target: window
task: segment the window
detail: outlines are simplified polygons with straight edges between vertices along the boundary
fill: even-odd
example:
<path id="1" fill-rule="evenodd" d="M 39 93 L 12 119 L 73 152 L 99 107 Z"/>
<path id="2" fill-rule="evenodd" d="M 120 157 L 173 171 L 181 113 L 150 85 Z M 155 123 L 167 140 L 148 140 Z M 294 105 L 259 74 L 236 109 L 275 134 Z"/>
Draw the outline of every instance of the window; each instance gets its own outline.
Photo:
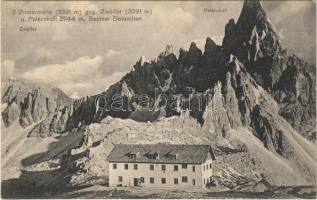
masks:
<path id="1" fill-rule="evenodd" d="M 187 164 L 182 164 L 182 168 L 185 169 L 187 169 Z"/>
<path id="2" fill-rule="evenodd" d="M 207 163 L 206 168 L 208 171 L 208 165 Z"/>
<path id="3" fill-rule="evenodd" d="M 178 182 L 178 178 L 174 178 L 174 184 L 176 184 L 177 186 Z"/>
<path id="4" fill-rule="evenodd" d="M 161 181 L 162 184 L 166 184 L 166 178 L 162 178 Z"/>
<path id="5" fill-rule="evenodd" d="M 189 182 L 188 181 L 188 178 L 185 176 L 182 177 L 182 182 L 185 183 Z"/>
<path id="6" fill-rule="evenodd" d="M 124 169 L 128 170 L 128 164 L 124 164 Z"/>
<path id="7" fill-rule="evenodd" d="M 192 183 L 195 187 L 195 179 L 194 180 L 193 178 Z"/>
<path id="8" fill-rule="evenodd" d="M 144 177 L 142 177 L 140 179 L 142 184 L 143 182 L 144 184 Z"/>
<path id="9" fill-rule="evenodd" d="M 138 165 L 136 164 L 134 164 L 134 170 L 137 170 L 138 169 Z"/>
<path id="10" fill-rule="evenodd" d="M 166 169 L 166 165 L 161 165 L 162 172 L 163 171 L 167 170 Z"/>
<path id="11" fill-rule="evenodd" d="M 159 156 L 158 153 L 151 153 L 153 154 L 149 154 L 147 155 L 148 159 L 158 159 Z"/>
<path id="12" fill-rule="evenodd" d="M 129 158 L 132 159 L 136 159 L 136 154 L 129 154 Z"/>
<path id="13" fill-rule="evenodd" d="M 113 169 L 117 169 L 117 164 L 113 164 Z"/>
<path id="14" fill-rule="evenodd" d="M 154 171 L 154 165 L 150 165 L 150 170 L 153 171 Z"/>
<path id="15" fill-rule="evenodd" d="M 122 182 L 123 180 L 122 176 L 119 176 L 118 179 L 119 182 Z"/>
<path id="16" fill-rule="evenodd" d="M 203 171 L 205 171 L 205 166 L 203 166 Z"/>
<path id="17" fill-rule="evenodd" d="M 194 173 L 195 171 L 195 166 L 192 166 L 192 169 Z"/>
<path id="18" fill-rule="evenodd" d="M 203 182 L 205 183 L 203 184 L 206 184 L 205 178 Z"/>
<path id="19" fill-rule="evenodd" d="M 174 171 L 178 171 L 178 165 L 174 165 Z"/>
<path id="20" fill-rule="evenodd" d="M 210 162 L 209 167 L 210 165 L 210 170 L 212 168 L 212 164 Z"/>
<path id="21" fill-rule="evenodd" d="M 154 182 L 154 177 L 150 177 L 150 183 L 153 184 Z"/>

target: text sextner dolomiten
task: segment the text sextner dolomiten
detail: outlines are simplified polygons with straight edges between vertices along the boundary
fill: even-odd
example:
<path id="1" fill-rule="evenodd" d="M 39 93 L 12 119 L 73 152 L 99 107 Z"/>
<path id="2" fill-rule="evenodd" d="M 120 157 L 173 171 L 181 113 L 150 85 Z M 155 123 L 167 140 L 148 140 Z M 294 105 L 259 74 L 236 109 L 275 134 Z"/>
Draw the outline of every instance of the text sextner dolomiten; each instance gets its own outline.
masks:
<path id="1" fill-rule="evenodd" d="M 136 17 L 132 16 L 128 17 L 118 16 L 112 16 L 112 21 L 142 21 L 142 17 Z M 111 21 L 111 18 L 110 17 L 106 17 L 96 16 L 98 17 L 89 16 L 89 21 Z"/>

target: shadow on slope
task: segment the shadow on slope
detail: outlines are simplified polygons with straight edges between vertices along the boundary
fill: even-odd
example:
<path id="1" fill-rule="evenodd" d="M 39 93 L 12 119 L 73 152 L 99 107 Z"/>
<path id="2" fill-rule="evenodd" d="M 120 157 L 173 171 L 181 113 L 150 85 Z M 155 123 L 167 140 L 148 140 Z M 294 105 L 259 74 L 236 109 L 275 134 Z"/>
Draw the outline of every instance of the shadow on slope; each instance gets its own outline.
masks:
<path id="1" fill-rule="evenodd" d="M 24 158 L 20 160 L 22 167 L 20 170 L 21 173 L 19 177 L 9 178 L 1 181 L 1 194 L 2 198 L 48 198 L 65 187 L 69 183 L 71 178 L 70 173 L 71 162 L 67 162 L 65 167 L 61 167 L 60 165 L 63 154 L 64 155 L 73 148 L 78 147 L 81 143 L 83 135 L 83 131 L 79 131 L 75 134 L 71 133 L 65 136 L 59 136 L 54 139 L 58 139 L 48 144 L 45 152 L 37 153 Z M 8 169 L 3 168 L 1 173 L 5 176 L 5 173 L 9 173 Z M 37 148 L 37 143 L 28 148 Z M 31 141 L 33 138 L 29 138 Z M 38 138 L 34 138 L 36 141 Z M 28 149 L 24 150 L 28 152 Z"/>
<path id="2" fill-rule="evenodd" d="M 44 152 L 32 155 L 22 159 L 21 163 L 23 167 L 27 167 L 28 166 L 37 164 L 54 159 L 61 158 L 61 156 L 67 153 L 67 151 L 79 146 L 82 140 L 83 136 L 83 131 L 79 131 L 75 134 L 71 133 L 65 136 L 58 136 L 54 138 L 58 139 L 58 140 L 49 144 L 46 152 Z"/>

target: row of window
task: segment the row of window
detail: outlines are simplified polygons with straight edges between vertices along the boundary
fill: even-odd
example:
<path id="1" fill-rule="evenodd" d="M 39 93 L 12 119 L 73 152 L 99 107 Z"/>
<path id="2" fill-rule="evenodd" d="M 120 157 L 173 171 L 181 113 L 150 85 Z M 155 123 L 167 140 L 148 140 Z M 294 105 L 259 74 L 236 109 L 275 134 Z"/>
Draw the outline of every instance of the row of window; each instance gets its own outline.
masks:
<path id="1" fill-rule="evenodd" d="M 203 171 L 208 170 L 208 164 L 207 164 L 203 166 Z M 212 169 L 212 164 L 210 163 L 209 165 L 209 169 Z"/>
<path id="2" fill-rule="evenodd" d="M 187 176 L 183 176 L 182 179 L 182 183 L 188 183 L 188 178 Z M 155 181 L 154 177 L 150 177 L 149 179 L 149 183 L 152 184 L 156 183 L 155 182 Z M 161 178 L 161 184 L 166 184 L 167 180 L 166 178 Z M 119 183 L 123 182 L 123 178 L 124 177 L 120 176 L 118 178 Z M 176 186 L 179 182 L 178 183 L 178 178 L 174 178 L 174 183 Z M 141 183 L 145 183 L 145 181 L 144 177 L 141 177 L 140 179 Z M 195 185 L 196 183 L 195 179 L 192 179 L 192 185 Z"/>
<path id="3" fill-rule="evenodd" d="M 145 156 L 149 159 L 157 159 L 159 158 L 159 154 L 157 153 L 151 153 L 153 154 L 148 154 Z M 164 155 L 168 158 L 171 159 L 176 159 L 176 156 L 178 155 L 174 154 L 173 154 Z M 130 159 L 135 159 L 137 158 L 137 154 L 132 154 L 134 153 L 128 155 Z"/>
<path id="4" fill-rule="evenodd" d="M 174 171 L 178 171 L 179 170 L 179 166 L 178 165 L 174 165 L 173 168 Z M 154 171 L 154 166 L 156 165 L 150 164 L 149 166 L 149 170 Z M 162 164 L 161 166 L 161 170 L 164 171 L 166 171 L 166 165 Z M 137 164 L 133 164 L 133 168 L 134 170 L 138 170 L 138 166 Z M 124 164 L 124 169 L 127 170 L 129 169 L 129 164 Z M 187 167 L 187 164 L 182 164 L 182 169 L 187 169 L 188 165 Z M 112 168 L 115 169 L 117 169 L 117 164 L 114 163 Z M 193 172 L 197 171 L 196 170 L 196 168 L 193 164 L 192 169 Z M 204 168 L 205 170 L 205 165 Z M 207 168 L 208 170 L 208 167 Z"/>
<path id="5" fill-rule="evenodd" d="M 205 185 L 207 183 L 208 183 L 212 181 L 212 176 L 210 176 L 210 178 L 205 179 L 205 177 L 203 181 Z M 207 181 L 207 182 L 206 183 L 206 181 Z"/>

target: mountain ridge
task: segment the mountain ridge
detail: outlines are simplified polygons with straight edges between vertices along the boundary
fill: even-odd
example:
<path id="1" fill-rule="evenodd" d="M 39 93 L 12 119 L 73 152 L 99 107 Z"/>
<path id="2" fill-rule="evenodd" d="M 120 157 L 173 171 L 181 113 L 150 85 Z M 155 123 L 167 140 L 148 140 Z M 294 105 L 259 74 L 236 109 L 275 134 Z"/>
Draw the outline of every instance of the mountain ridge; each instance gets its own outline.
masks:
<path id="1" fill-rule="evenodd" d="M 10 78 L 3 84 L 1 89 L 2 97 L 1 101 L 4 106 L 2 113 L 2 118 L 5 126 L 7 127 L 11 125 L 14 121 L 18 120 L 20 125 L 24 128 L 31 125 L 44 119 L 51 113 L 57 112 L 64 107 L 73 103 L 73 99 L 69 97 L 61 90 L 55 87 L 47 85 L 39 85 L 35 83 L 29 81 Z"/>
<path id="2" fill-rule="evenodd" d="M 315 85 L 316 80 L 315 66 L 307 64 L 294 55 L 290 55 L 281 45 L 276 32 L 260 2 L 246 0 L 237 24 L 233 19 L 229 20 L 225 28 L 225 35 L 222 45 L 218 45 L 208 36 L 203 52 L 193 41 L 188 50 L 180 49 L 177 57 L 170 46 L 155 59 L 147 61 L 142 57 L 134 64 L 131 71 L 123 76 L 121 80 L 109 87 L 105 92 L 72 101 L 64 101 L 64 95 L 57 95 L 57 101 L 65 102 L 47 112 L 48 103 L 44 102 L 35 107 L 36 103 L 30 103 L 25 112 L 20 112 L 18 105 L 24 105 L 29 95 L 24 92 L 19 93 L 5 92 L 1 99 L 15 99 L 13 104 L 7 106 L 2 112 L 3 120 L 12 112 L 19 119 L 29 119 L 25 116 L 32 116 L 33 126 L 27 134 L 30 140 L 43 136 L 43 140 L 61 138 L 47 153 L 24 158 L 22 163 L 27 163 L 36 170 L 43 165 L 59 162 L 60 168 L 57 177 L 67 174 L 71 185 L 83 185 L 101 179 L 108 171 L 107 156 L 115 143 L 140 143 L 149 144 L 158 143 L 209 144 L 219 153 L 215 163 L 215 178 L 220 184 L 232 189 L 239 189 L 242 180 L 251 185 L 259 182 L 263 177 L 267 177 L 270 183 L 276 186 L 293 185 L 316 185 L 316 158 L 315 153 L 316 145 L 303 137 L 316 141 Z M 55 184 L 59 185 L 58 178 L 52 179 L 50 174 L 48 179 L 44 176 L 39 183 L 37 175 L 33 180 L 37 185 L 49 187 Z M 32 115 L 32 110 L 40 110 L 33 113 L 42 113 L 38 119 Z M 31 87 L 32 102 L 37 102 L 32 98 L 38 96 Z M 42 96 L 52 98 L 54 92 L 50 91 L 47 96 L 44 91 Z M 8 156 L 6 165 L 10 166 L 12 157 Z M 6 145 L 13 147 L 16 143 Z M 20 131 L 22 135 L 25 129 Z"/>
<path id="3" fill-rule="evenodd" d="M 279 113 L 298 131 L 309 138 L 315 138 L 314 122 L 316 118 L 315 107 L 315 92 L 314 88 L 316 75 L 314 70 L 315 66 L 309 65 L 295 56 L 289 56 L 286 50 L 282 48 L 278 37 L 260 1 L 252 1 L 246 0 L 237 23 L 231 18 L 225 28 L 225 34 L 222 46 L 217 45 L 210 37 L 206 39 L 204 54 L 192 41 L 188 51 L 181 48 L 177 59 L 170 46 L 154 60 L 148 62 L 141 58 L 133 67 L 132 71 L 127 74 L 118 82 L 109 87 L 107 91 L 98 95 L 89 96 L 74 101 L 73 105 L 68 105 L 54 113 L 50 113 L 40 124 L 36 126 L 30 135 L 53 133 L 62 133 L 95 122 L 99 122 L 108 115 L 123 118 L 130 118 L 140 121 L 152 121 L 162 116 L 169 117 L 178 114 L 175 108 L 167 108 L 164 112 L 158 111 L 153 112 L 141 111 L 139 106 L 134 106 L 140 102 L 137 98 L 129 100 L 125 97 L 129 95 L 135 96 L 146 94 L 151 98 L 150 105 L 155 106 L 155 92 L 166 95 L 168 104 L 172 102 L 176 95 L 180 96 L 184 104 L 182 108 L 191 110 L 190 114 L 203 125 L 203 112 L 191 107 L 199 105 L 204 109 L 207 105 L 207 101 L 199 99 L 206 91 L 211 90 L 218 81 L 222 82 L 226 80 L 226 72 L 230 69 L 229 65 L 235 59 L 243 65 L 246 71 L 250 73 L 255 82 L 260 85 L 272 95 L 279 105 Z M 96 105 L 97 97 L 104 96 L 110 97 L 108 104 L 114 103 L 110 98 L 116 95 L 122 95 L 124 111 L 129 107 L 131 111 L 116 112 L 112 110 L 99 110 L 100 106 Z M 194 105 L 189 105 L 190 100 L 194 100 Z M 12 105 L 11 110 L 16 111 L 16 107 Z M 5 110 L 3 116 L 7 115 Z"/>

